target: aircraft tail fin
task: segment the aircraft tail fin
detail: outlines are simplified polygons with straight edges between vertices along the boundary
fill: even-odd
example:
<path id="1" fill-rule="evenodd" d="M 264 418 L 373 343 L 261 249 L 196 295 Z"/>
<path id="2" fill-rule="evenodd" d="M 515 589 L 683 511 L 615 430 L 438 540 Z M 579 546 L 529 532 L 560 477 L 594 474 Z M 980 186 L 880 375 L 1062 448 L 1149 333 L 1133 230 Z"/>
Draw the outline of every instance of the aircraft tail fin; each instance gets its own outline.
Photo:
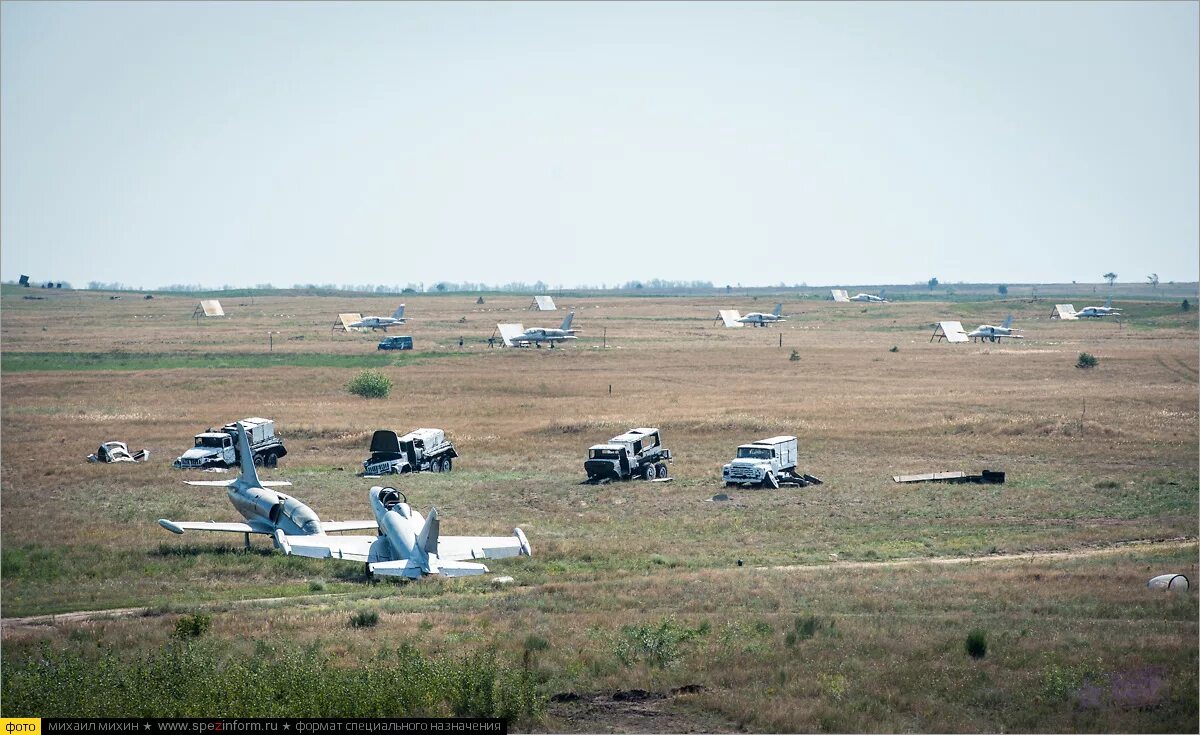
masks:
<path id="1" fill-rule="evenodd" d="M 1013 318 L 1012 314 L 1009 314 L 1006 318 L 1002 324 L 1002 328 L 1010 328 L 1012 324 Z"/>
<path id="2" fill-rule="evenodd" d="M 253 453 L 250 447 L 246 430 L 242 423 L 237 422 L 238 434 L 239 457 L 241 469 L 241 473 L 238 480 L 244 484 L 256 487 L 260 486 L 259 480 L 253 460 Z"/>
<path id="3" fill-rule="evenodd" d="M 417 539 L 417 545 L 421 548 L 428 554 L 437 554 L 438 540 L 440 528 L 440 521 L 436 507 L 432 507 L 430 512 L 422 529 Z"/>
<path id="4" fill-rule="evenodd" d="M 560 328 L 561 330 L 566 331 L 570 330 L 572 322 L 575 312 L 571 310 L 565 318 Z"/>
<path id="5" fill-rule="evenodd" d="M 782 308 L 782 303 L 777 303 L 772 311 L 772 315 L 777 317 L 781 316 Z"/>
<path id="6" fill-rule="evenodd" d="M 392 318 L 397 319 L 402 319 L 404 312 L 405 308 L 405 304 L 400 304 L 397 308 L 392 314 Z"/>

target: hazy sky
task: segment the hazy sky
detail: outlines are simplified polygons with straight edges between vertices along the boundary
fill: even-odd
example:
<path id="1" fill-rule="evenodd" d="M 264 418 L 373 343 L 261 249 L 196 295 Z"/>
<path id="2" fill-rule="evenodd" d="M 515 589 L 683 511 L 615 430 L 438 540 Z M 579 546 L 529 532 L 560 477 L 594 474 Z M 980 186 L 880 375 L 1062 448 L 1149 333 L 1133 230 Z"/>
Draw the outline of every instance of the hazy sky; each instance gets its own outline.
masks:
<path id="1" fill-rule="evenodd" d="M 1095 281 L 1112 269 L 1123 281 L 1196 280 L 1200 271 L 1200 87 L 1197 3 L 627 3 L 197 3 L 3 2 L 0 16 L 0 276 L 152 285 L 537 281 L 570 286 L 656 278 L 751 284 L 907 283 L 917 281 Z"/>

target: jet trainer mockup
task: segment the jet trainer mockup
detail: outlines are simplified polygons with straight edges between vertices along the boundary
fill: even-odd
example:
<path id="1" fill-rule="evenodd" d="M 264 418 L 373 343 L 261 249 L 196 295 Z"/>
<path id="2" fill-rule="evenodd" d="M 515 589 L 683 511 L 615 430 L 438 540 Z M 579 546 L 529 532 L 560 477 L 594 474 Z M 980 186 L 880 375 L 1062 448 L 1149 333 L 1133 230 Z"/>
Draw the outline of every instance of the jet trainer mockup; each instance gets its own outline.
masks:
<path id="1" fill-rule="evenodd" d="M 1085 307 L 1074 315 L 1080 318 L 1100 318 L 1110 316 L 1120 316 L 1122 309 L 1112 307 L 1112 299 L 1110 296 L 1103 306 L 1093 306 Z"/>
<path id="2" fill-rule="evenodd" d="M 782 309 L 782 303 L 777 303 L 771 313 L 752 312 L 734 320 L 743 324 L 751 324 L 755 326 L 765 326 L 769 324 L 788 320 L 781 315 Z"/>
<path id="3" fill-rule="evenodd" d="M 987 340 L 993 342 L 997 342 L 1005 338 L 1022 339 L 1024 336 L 1014 333 L 1021 330 L 1011 327 L 1013 318 L 1011 313 L 1000 326 L 985 325 L 981 325 L 975 330 L 969 332 L 966 336 L 979 341 Z"/>
<path id="4" fill-rule="evenodd" d="M 485 558 L 503 558 L 531 554 L 529 543 L 520 528 L 516 528 L 511 536 L 490 537 L 472 536 L 440 536 L 440 514 L 432 507 L 427 519 L 410 507 L 405 496 L 394 488 L 375 486 L 369 490 L 368 497 L 381 532 L 380 536 L 307 536 L 284 539 L 285 548 L 291 554 L 313 558 L 329 558 L 365 562 L 369 571 L 374 574 L 415 579 L 425 575 L 439 574 L 449 577 L 480 575 L 489 571 L 485 565 L 463 560 Z"/>
<path id="5" fill-rule="evenodd" d="M 571 311 L 566 317 L 559 328 L 539 328 L 535 327 L 526 329 L 520 324 L 498 324 L 497 326 L 506 345 L 511 346 L 527 346 L 532 343 L 535 347 L 540 347 L 542 342 L 548 342 L 552 348 L 555 342 L 577 339 L 571 326 L 575 312 Z"/>
<path id="6" fill-rule="evenodd" d="M 267 488 L 292 485 L 287 481 L 265 482 L 259 480 L 244 425 L 237 423 L 241 473 L 238 478 L 224 481 L 194 481 L 186 483 L 194 486 L 227 487 L 229 500 L 246 521 L 242 522 L 183 522 L 160 519 L 157 523 L 173 533 L 182 534 L 186 531 L 219 531 L 245 534 L 245 543 L 249 547 L 249 535 L 253 533 L 272 536 L 277 547 L 288 553 L 287 538 L 315 536 L 322 538 L 327 531 L 363 530 L 378 528 L 375 520 L 331 522 L 322 522 L 314 511 L 296 498 Z"/>
<path id="7" fill-rule="evenodd" d="M 395 311 L 391 317 L 366 316 L 359 321 L 347 325 L 352 328 L 368 328 L 372 330 L 381 329 L 386 332 L 389 327 L 403 324 L 407 321 L 403 317 L 405 305 L 401 304 Z"/>

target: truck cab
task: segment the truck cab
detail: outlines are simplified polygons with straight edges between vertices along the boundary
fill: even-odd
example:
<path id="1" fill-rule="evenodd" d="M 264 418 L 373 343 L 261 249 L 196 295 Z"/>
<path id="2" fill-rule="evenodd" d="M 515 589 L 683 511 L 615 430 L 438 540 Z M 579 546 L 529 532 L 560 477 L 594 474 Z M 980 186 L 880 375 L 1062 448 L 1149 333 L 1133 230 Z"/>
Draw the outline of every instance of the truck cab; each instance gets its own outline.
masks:
<path id="1" fill-rule="evenodd" d="M 175 463 L 177 467 L 202 467 L 221 464 L 232 465 L 236 463 L 236 454 L 233 437 L 229 433 L 211 431 L 198 434 L 194 437 L 194 446 L 177 459 Z"/>
<path id="2" fill-rule="evenodd" d="M 780 478 L 791 474 L 797 463 L 797 438 L 793 436 L 778 436 L 739 446 L 734 460 L 722 467 L 722 477 L 727 486 L 737 484 L 753 484 L 774 487 L 778 487 Z"/>
<path id="3" fill-rule="evenodd" d="M 446 439 L 444 431 L 440 429 L 420 428 L 401 436 L 390 430 L 379 430 L 374 432 L 370 446 L 371 456 L 363 462 L 365 473 L 374 475 L 391 474 L 401 474 L 418 471 L 448 472 L 452 470 L 452 459 L 459 457 L 451 442 Z"/>
<path id="4" fill-rule="evenodd" d="M 607 442 L 590 447 L 584 467 L 590 481 L 595 481 L 641 477 L 648 480 L 667 477 L 668 471 L 664 460 L 671 460 L 671 451 L 662 447 L 659 430 L 655 428 L 638 428 L 614 437 Z"/>

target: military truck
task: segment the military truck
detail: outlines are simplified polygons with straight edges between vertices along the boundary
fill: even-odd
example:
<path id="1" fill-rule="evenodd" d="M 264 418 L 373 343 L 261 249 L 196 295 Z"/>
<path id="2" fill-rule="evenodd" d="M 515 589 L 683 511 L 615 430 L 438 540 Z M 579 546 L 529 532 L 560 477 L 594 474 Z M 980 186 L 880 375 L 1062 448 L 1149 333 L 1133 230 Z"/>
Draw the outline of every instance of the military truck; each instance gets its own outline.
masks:
<path id="1" fill-rule="evenodd" d="M 363 462 L 365 475 L 400 474 L 423 471 L 442 472 L 452 472 L 452 460 L 458 457 L 457 451 L 441 429 L 419 428 L 401 436 L 390 430 L 379 430 L 374 432 L 370 446 L 371 456 Z"/>
<path id="2" fill-rule="evenodd" d="M 588 483 L 596 483 L 637 478 L 648 480 L 669 480 L 667 463 L 671 461 L 671 451 L 662 447 L 659 428 L 636 428 L 614 437 L 606 443 L 589 447 L 585 468 Z"/>
<path id="3" fill-rule="evenodd" d="M 240 461 L 238 454 L 237 423 L 241 423 L 245 427 L 255 466 L 275 467 L 279 459 L 288 453 L 280 438 L 275 432 L 275 421 L 263 418 L 253 417 L 225 425 L 219 430 L 210 429 L 194 436 L 194 446 L 174 461 L 174 468 L 203 468 L 236 466 Z"/>
<path id="4" fill-rule="evenodd" d="M 783 484 L 803 486 L 821 484 L 821 480 L 810 475 L 797 472 L 798 442 L 795 436 L 777 436 L 739 446 L 734 460 L 722 467 L 722 476 L 726 487 L 737 485 L 755 485 L 763 487 L 778 488 Z"/>

